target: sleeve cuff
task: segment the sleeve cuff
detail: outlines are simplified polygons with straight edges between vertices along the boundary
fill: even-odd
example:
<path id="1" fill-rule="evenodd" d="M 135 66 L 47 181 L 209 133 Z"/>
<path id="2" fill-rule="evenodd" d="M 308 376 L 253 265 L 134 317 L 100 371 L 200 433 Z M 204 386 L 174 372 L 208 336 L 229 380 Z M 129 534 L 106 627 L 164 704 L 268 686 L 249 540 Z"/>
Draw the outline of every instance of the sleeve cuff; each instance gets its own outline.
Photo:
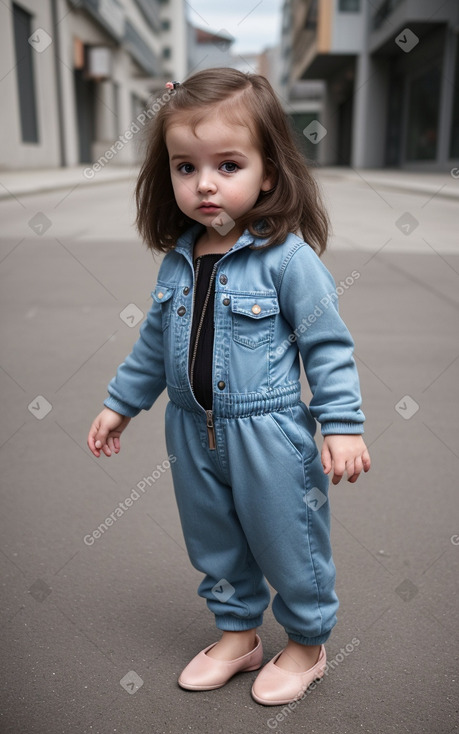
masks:
<path id="1" fill-rule="evenodd" d="M 122 415 L 129 417 L 135 417 L 140 413 L 140 409 L 137 409 L 111 396 L 104 401 L 104 405 L 110 409 Z"/>
<path id="2" fill-rule="evenodd" d="M 364 428 L 363 423 L 348 422 L 338 421 L 331 421 L 322 423 L 321 428 L 321 432 L 323 436 L 331 434 L 354 434 L 356 435 L 364 433 Z"/>

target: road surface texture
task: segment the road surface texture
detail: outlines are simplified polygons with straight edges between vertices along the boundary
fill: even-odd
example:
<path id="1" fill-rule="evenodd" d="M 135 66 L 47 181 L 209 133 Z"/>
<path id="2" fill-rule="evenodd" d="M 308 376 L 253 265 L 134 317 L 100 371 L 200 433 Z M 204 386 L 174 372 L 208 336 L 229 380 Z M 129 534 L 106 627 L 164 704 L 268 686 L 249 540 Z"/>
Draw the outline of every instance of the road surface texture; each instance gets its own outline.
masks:
<path id="1" fill-rule="evenodd" d="M 365 173 L 334 170 L 319 173 L 335 230 L 323 259 L 339 287 L 340 311 L 354 338 L 372 470 L 352 485 L 344 481 L 331 488 L 332 532 L 340 602 L 339 621 L 326 647 L 332 666 L 323 682 L 294 707 L 260 707 L 250 697 L 250 686 L 257 673 L 238 675 L 219 691 L 187 693 L 176 685 L 179 672 L 198 651 L 220 637 L 210 613 L 195 591 L 202 577 L 189 564 L 179 523 L 164 440 L 165 395 L 129 424 L 119 456 L 94 458 L 85 445 L 90 423 L 102 407 L 108 381 L 136 340 L 141 320 L 148 310 L 160 259 L 149 254 L 134 232 L 133 179 L 5 197 L 0 203 L 2 223 L 0 259 L 2 318 L 0 466 L 2 489 L 0 552 L 3 600 L 1 610 L 3 689 L 0 728 L 2 734 L 258 734 L 274 731 L 284 734 L 449 734 L 458 730 L 457 703 L 459 520 L 458 514 L 459 250 L 457 235 L 457 199 L 365 182 Z M 266 662 L 285 645 L 285 635 L 268 610 L 261 632 Z M 124 507 L 103 533 L 93 532 L 119 507 Z M 459 186 L 459 181 L 445 173 L 438 186 Z M 135 498 L 137 484 L 147 488 Z M 304 399 L 311 397 L 304 380 Z"/>

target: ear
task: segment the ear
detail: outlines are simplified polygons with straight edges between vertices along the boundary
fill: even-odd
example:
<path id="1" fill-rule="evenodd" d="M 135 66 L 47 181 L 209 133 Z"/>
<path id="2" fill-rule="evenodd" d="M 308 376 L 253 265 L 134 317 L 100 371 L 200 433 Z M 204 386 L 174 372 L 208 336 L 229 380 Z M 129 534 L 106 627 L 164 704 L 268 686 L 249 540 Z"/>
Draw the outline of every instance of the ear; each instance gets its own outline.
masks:
<path id="1" fill-rule="evenodd" d="M 270 159 L 268 159 L 265 166 L 264 177 L 262 181 L 261 190 L 266 192 L 274 188 L 277 182 L 277 177 L 275 174 L 275 169 L 274 162 Z"/>

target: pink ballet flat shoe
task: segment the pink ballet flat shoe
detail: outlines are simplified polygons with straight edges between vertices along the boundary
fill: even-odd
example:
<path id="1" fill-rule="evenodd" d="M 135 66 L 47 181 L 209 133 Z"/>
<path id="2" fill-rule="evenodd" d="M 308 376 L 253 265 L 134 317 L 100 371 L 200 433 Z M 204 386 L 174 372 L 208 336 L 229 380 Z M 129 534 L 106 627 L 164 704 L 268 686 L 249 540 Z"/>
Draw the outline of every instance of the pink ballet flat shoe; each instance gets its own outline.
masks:
<path id="1" fill-rule="evenodd" d="M 261 667 L 263 656 L 263 650 L 260 638 L 256 634 L 256 647 L 250 652 L 236 659 L 230 661 L 216 660 L 205 654 L 218 643 L 210 645 L 193 658 L 180 675 L 178 682 L 181 687 L 190 690 L 210 690 L 222 687 L 237 673 L 257 670 Z"/>
<path id="2" fill-rule="evenodd" d="M 299 673 L 287 671 L 275 665 L 283 650 L 279 653 L 268 663 L 264 667 L 257 677 L 252 688 L 252 696 L 257 703 L 268 706 L 288 704 L 302 697 L 305 692 L 314 680 L 322 678 L 325 672 L 326 660 L 326 652 L 322 644 L 317 663 L 307 671 Z"/>

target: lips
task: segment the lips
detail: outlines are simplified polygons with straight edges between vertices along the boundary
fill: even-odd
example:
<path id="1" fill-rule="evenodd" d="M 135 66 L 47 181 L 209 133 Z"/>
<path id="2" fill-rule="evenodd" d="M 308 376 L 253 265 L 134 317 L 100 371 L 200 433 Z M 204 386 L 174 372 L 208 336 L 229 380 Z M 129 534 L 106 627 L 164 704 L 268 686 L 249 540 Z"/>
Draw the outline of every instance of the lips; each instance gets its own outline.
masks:
<path id="1" fill-rule="evenodd" d="M 203 202 L 198 208 L 199 208 L 199 210 L 205 213 L 215 213 L 221 209 L 222 208 L 213 203 L 209 202 Z"/>

